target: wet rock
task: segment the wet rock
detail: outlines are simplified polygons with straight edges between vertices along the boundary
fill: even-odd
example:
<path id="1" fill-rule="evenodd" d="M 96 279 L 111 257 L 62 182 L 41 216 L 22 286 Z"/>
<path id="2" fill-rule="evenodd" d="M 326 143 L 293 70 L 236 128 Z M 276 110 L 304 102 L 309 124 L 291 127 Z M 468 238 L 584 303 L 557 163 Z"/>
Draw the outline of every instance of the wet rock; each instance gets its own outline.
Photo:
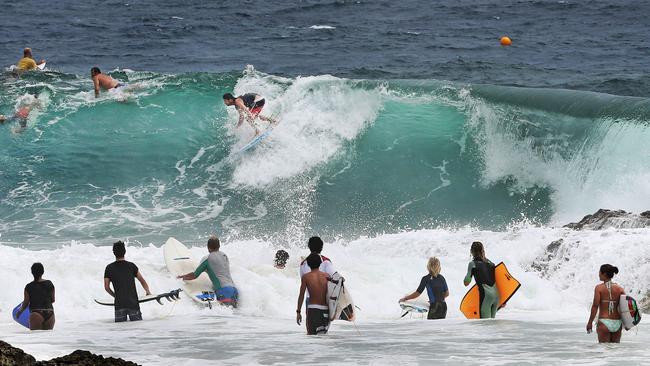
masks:
<path id="1" fill-rule="evenodd" d="M 6 342 L 0 341 L 0 366 L 31 366 L 35 365 L 36 361 L 34 357 L 26 353 L 20 349 L 13 347 Z"/>
<path id="2" fill-rule="evenodd" d="M 570 223 L 564 226 L 576 230 L 580 230 L 584 229 L 593 230 L 600 230 L 610 228 L 620 228 L 624 229 L 637 228 L 643 228 L 650 227 L 650 211 L 646 211 L 640 214 L 629 213 L 623 210 L 617 210 L 599 209 L 596 213 L 586 216 L 577 223 Z"/>

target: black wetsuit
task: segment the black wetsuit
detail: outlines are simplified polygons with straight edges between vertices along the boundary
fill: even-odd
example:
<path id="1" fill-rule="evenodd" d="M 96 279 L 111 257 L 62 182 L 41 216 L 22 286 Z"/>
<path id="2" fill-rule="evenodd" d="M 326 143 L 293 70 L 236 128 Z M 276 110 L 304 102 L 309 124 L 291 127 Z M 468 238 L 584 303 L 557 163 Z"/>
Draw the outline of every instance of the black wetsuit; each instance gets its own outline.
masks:
<path id="1" fill-rule="evenodd" d="M 418 293 L 422 293 L 426 287 L 430 305 L 428 315 L 428 319 L 442 319 L 446 318 L 447 306 L 444 295 L 448 290 L 448 287 L 445 278 L 439 274 L 435 277 L 427 273 L 421 280 L 420 284 L 416 290 Z"/>
<path id="2" fill-rule="evenodd" d="M 250 110 L 264 106 L 265 102 L 264 98 L 261 99 L 256 102 L 255 101 L 256 97 L 258 97 L 258 95 L 254 93 L 248 93 L 237 97 L 242 100 L 243 104 Z"/>
<path id="3" fill-rule="evenodd" d="M 34 312 L 38 313 L 43 317 L 45 321 L 49 320 L 54 313 L 52 302 L 53 301 L 54 287 L 53 283 L 47 279 L 43 281 L 33 281 L 26 285 L 25 290 L 29 296 L 29 302 L 30 312 Z"/>

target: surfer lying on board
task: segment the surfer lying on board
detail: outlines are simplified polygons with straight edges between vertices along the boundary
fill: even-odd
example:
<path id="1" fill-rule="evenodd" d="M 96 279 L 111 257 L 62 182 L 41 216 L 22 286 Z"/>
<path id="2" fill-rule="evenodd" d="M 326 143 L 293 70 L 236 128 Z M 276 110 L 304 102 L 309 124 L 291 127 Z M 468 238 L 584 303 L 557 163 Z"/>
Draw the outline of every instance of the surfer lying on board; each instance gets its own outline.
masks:
<path id="1" fill-rule="evenodd" d="M 46 62 L 45 60 L 41 60 L 37 63 L 32 56 L 32 52 L 31 48 L 25 48 L 23 51 L 23 58 L 20 59 L 16 65 L 17 70 L 22 71 L 26 71 L 33 70 L 37 69 L 38 65 L 40 65 Z"/>
<path id="2" fill-rule="evenodd" d="M 228 256 L 220 250 L 220 242 L 217 236 L 211 236 L 208 241 L 207 247 L 209 254 L 201 259 L 200 263 L 194 272 L 188 273 L 177 277 L 186 281 L 193 280 L 199 277 L 203 272 L 207 272 L 210 279 L 213 285 L 217 301 L 224 305 L 229 305 L 236 308 L 238 299 L 238 291 L 235 286 L 231 276 Z"/>
<path id="3" fill-rule="evenodd" d="M 301 283 L 296 312 L 296 321 L 299 326 L 302 320 L 301 309 L 305 293 L 308 289 L 310 296 L 310 301 L 306 307 L 306 327 L 308 335 L 326 334 L 329 326 L 329 314 L 327 302 L 327 288 L 329 275 L 319 270 L 322 261 L 320 256 L 316 253 L 311 253 L 305 260 L 311 271 L 301 277 Z"/>
<path id="4" fill-rule="evenodd" d="M 124 242 L 118 241 L 113 244 L 113 252 L 116 260 L 105 267 L 104 280 L 104 287 L 106 292 L 110 295 L 115 298 L 114 304 L 115 310 L 115 322 L 123 322 L 127 321 L 127 316 L 130 321 L 137 321 L 142 320 L 137 292 L 135 284 L 136 277 L 146 292 L 146 295 L 151 295 L 149 287 L 146 281 L 135 264 L 125 260 L 126 251 Z M 113 290 L 110 286 L 112 282 Z"/>
<path id="5" fill-rule="evenodd" d="M 95 97 L 98 98 L 100 93 L 100 89 L 104 90 L 108 90 L 125 86 L 125 84 L 119 82 L 114 79 L 110 76 L 102 73 L 98 67 L 92 67 L 91 70 L 91 77 L 93 81 L 94 87 Z"/>
<path id="6" fill-rule="evenodd" d="M 485 257 L 484 245 L 480 242 L 476 241 L 472 243 L 470 250 L 473 260 L 468 265 L 467 273 L 464 279 L 464 285 L 468 287 L 473 276 L 477 284 L 481 299 L 480 308 L 480 318 L 494 318 L 498 309 L 499 299 L 499 294 L 495 282 L 495 265 Z"/>
<path id="7" fill-rule="evenodd" d="M 449 290 L 445 278 L 440 274 L 441 268 L 439 259 L 435 257 L 431 257 L 428 261 L 427 266 L 428 274 L 423 277 L 416 291 L 400 299 L 399 302 L 403 302 L 409 300 L 419 297 L 426 288 L 429 300 L 429 304 L 428 319 L 443 319 L 446 317 L 447 309 L 445 298 L 449 296 Z"/>
<path id="8" fill-rule="evenodd" d="M 247 93 L 238 97 L 234 97 L 231 93 L 227 93 L 222 96 L 225 106 L 235 106 L 239 114 L 239 119 L 236 127 L 240 127 L 244 119 L 246 118 L 255 131 L 255 136 L 259 135 L 260 131 L 255 123 L 256 118 L 266 121 L 273 124 L 277 121 L 269 117 L 264 116 L 260 114 L 265 104 L 265 99 L 260 95 L 253 93 Z"/>
<path id="9" fill-rule="evenodd" d="M 28 306 L 30 308 L 29 325 L 30 330 L 48 330 L 53 329 L 55 322 L 54 310 L 52 305 L 55 301 L 55 288 L 51 281 L 43 279 L 44 269 L 42 263 L 34 263 L 31 267 L 31 272 L 35 280 L 27 284 L 24 291 L 24 301 L 16 316 L 18 319 Z"/>
<path id="10" fill-rule="evenodd" d="M 622 326 L 621 315 L 618 309 L 620 296 L 626 291 L 619 285 L 612 282 L 613 275 L 618 273 L 618 268 L 609 264 L 604 264 L 600 267 L 599 274 L 599 279 L 604 282 L 596 286 L 590 315 L 586 328 L 587 332 L 591 333 L 594 320 L 598 311 L 597 329 L 598 339 L 599 343 L 620 343 L 622 332 Z"/>

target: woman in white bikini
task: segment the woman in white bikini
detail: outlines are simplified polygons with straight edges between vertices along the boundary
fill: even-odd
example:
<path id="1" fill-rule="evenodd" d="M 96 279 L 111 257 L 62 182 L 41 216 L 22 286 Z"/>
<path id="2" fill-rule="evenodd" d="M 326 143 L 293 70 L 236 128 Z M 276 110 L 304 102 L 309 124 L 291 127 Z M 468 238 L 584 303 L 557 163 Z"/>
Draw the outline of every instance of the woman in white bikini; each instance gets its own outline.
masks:
<path id="1" fill-rule="evenodd" d="M 596 286 L 589 320 L 586 327 L 588 333 L 591 333 L 593 322 L 598 312 L 597 331 L 599 343 L 619 343 L 621 338 L 622 328 L 622 323 L 620 314 L 618 309 L 620 296 L 626 291 L 619 285 L 612 282 L 613 276 L 618 273 L 618 268 L 609 264 L 604 264 L 600 267 L 599 278 L 603 283 Z"/>

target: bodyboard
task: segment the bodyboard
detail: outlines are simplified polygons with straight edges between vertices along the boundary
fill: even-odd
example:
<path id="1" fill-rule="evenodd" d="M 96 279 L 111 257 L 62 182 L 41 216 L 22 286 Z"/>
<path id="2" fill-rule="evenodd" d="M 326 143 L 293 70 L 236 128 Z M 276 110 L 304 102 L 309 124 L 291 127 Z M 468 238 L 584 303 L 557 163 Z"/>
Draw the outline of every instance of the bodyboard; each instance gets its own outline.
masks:
<path id="1" fill-rule="evenodd" d="M 12 314 L 13 319 L 19 324 L 29 329 L 30 328 L 29 324 L 30 310 L 29 305 L 22 314 L 18 317 L 16 316 L 18 311 L 22 305 L 22 302 L 21 302 L 13 309 Z"/>
<path id="2" fill-rule="evenodd" d="M 163 252 L 167 268 L 171 274 L 175 277 L 192 272 L 197 268 L 199 263 L 193 257 L 189 249 L 179 241 L 172 237 L 170 237 L 163 246 Z M 210 302 L 216 300 L 212 283 L 206 273 L 202 273 L 197 279 L 190 281 L 183 281 L 183 290 L 190 298 L 196 302 L 207 306 L 211 306 Z"/>
<path id="3" fill-rule="evenodd" d="M 495 282 L 499 296 L 499 301 L 498 308 L 500 308 L 511 298 L 521 285 L 508 271 L 504 263 L 500 262 L 495 268 Z M 461 302 L 460 309 L 467 319 L 480 319 L 480 295 L 478 287 L 475 283 L 470 290 L 466 293 Z"/>

